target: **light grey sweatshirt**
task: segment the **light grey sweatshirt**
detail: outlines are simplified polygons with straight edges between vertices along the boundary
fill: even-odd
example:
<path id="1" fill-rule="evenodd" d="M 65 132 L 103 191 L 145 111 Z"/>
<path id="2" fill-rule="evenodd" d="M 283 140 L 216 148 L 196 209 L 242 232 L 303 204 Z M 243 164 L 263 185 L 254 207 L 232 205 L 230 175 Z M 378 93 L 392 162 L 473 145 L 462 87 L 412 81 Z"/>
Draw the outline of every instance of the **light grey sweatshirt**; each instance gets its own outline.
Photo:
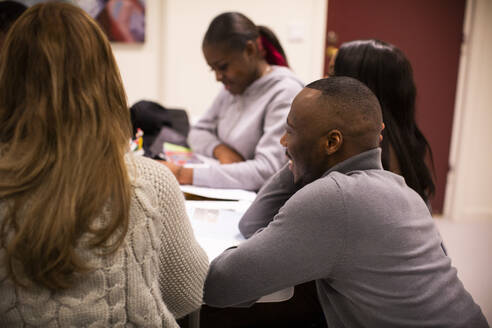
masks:
<path id="1" fill-rule="evenodd" d="M 216 146 L 223 143 L 236 150 L 246 161 L 239 163 L 217 165 L 207 168 L 195 168 L 193 175 L 193 184 L 199 186 L 222 188 L 238 188 L 250 190 L 258 190 L 268 178 L 274 174 L 287 161 L 283 148 L 279 143 L 281 137 L 284 131 L 285 124 L 292 100 L 302 88 L 303 84 L 287 67 L 272 66 L 272 72 L 256 80 L 240 95 L 233 95 L 224 89 L 220 92 L 207 112 L 190 131 L 188 138 L 188 143 L 195 152 L 213 158 L 213 151 Z"/>
<path id="2" fill-rule="evenodd" d="M 333 167 L 320 178 L 296 191 L 292 184 L 292 176 L 286 167 L 272 178 L 260 192 L 245 218 L 253 216 L 268 221 L 268 216 L 278 212 L 268 226 L 235 248 L 228 249 L 211 263 L 204 290 L 204 301 L 209 305 L 223 307 L 242 304 L 278 290 L 316 279 L 319 300 L 329 327 L 489 327 L 480 309 L 458 279 L 456 270 L 441 248 L 441 238 L 425 204 L 419 195 L 406 185 L 402 177 L 382 169 L 379 148 L 359 154 Z M 284 198 L 285 203 L 278 201 L 277 197 Z"/>

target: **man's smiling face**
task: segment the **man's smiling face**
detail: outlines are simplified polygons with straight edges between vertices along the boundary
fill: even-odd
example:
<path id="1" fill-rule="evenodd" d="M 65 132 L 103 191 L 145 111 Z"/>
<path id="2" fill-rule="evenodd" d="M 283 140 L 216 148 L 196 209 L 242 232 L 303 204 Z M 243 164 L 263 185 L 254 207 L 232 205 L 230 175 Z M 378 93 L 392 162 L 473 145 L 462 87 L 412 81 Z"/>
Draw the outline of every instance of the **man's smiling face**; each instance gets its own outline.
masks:
<path id="1" fill-rule="evenodd" d="M 317 117 L 318 109 L 320 105 L 318 98 L 321 92 L 314 89 L 305 88 L 297 95 L 292 104 L 287 120 L 286 130 L 280 141 L 283 146 L 286 147 L 286 154 L 289 159 L 289 167 L 294 176 L 294 183 L 304 185 L 309 183 L 320 177 L 327 170 L 327 156 L 324 147 L 324 141 L 323 136 L 326 129 Z"/>

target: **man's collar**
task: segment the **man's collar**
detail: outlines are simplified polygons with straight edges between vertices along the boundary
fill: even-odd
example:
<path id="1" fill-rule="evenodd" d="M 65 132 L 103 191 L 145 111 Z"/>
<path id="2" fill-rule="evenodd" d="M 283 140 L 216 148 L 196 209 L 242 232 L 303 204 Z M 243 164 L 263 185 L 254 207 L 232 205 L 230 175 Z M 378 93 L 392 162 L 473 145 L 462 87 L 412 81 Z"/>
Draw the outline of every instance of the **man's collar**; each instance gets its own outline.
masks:
<path id="1" fill-rule="evenodd" d="M 335 171 L 341 173 L 346 174 L 352 171 L 364 170 L 375 169 L 383 169 L 381 161 L 381 148 L 378 147 L 361 153 L 357 155 L 351 157 L 335 165 L 324 173 L 322 177 L 326 176 L 330 173 Z"/>

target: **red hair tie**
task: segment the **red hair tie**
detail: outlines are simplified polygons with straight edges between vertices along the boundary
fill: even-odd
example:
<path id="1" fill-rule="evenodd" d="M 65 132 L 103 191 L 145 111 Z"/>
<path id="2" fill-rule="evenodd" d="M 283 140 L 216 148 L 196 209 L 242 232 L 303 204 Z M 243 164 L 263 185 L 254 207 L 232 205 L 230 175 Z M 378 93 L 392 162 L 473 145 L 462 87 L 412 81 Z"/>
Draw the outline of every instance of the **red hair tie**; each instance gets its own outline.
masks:
<path id="1" fill-rule="evenodd" d="M 268 39 L 263 36 L 258 37 L 261 40 L 257 40 L 257 44 L 260 51 L 261 52 L 263 53 L 266 60 L 269 64 L 288 67 L 288 65 L 286 59 L 282 55 L 273 45 Z"/>

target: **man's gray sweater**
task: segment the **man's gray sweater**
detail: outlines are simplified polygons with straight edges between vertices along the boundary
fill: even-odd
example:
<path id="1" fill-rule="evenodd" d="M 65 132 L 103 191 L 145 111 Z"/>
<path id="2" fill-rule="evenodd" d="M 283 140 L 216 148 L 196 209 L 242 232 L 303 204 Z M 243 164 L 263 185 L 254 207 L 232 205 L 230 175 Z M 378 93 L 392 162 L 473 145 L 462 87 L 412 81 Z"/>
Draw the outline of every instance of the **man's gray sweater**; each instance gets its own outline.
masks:
<path id="1" fill-rule="evenodd" d="M 406 185 L 402 177 L 382 169 L 379 149 L 373 149 L 353 157 L 328 170 L 322 177 L 296 191 L 292 182 L 292 176 L 286 167 L 270 179 L 242 220 L 241 229 L 264 226 L 275 215 L 272 221 L 266 227 L 238 246 L 227 250 L 212 262 L 205 285 L 204 300 L 208 305 L 224 307 L 248 302 L 278 290 L 316 279 L 319 299 L 329 327 L 489 327 L 481 311 L 458 278 L 456 270 L 441 248 L 441 238 L 425 204 L 419 195 Z"/>

